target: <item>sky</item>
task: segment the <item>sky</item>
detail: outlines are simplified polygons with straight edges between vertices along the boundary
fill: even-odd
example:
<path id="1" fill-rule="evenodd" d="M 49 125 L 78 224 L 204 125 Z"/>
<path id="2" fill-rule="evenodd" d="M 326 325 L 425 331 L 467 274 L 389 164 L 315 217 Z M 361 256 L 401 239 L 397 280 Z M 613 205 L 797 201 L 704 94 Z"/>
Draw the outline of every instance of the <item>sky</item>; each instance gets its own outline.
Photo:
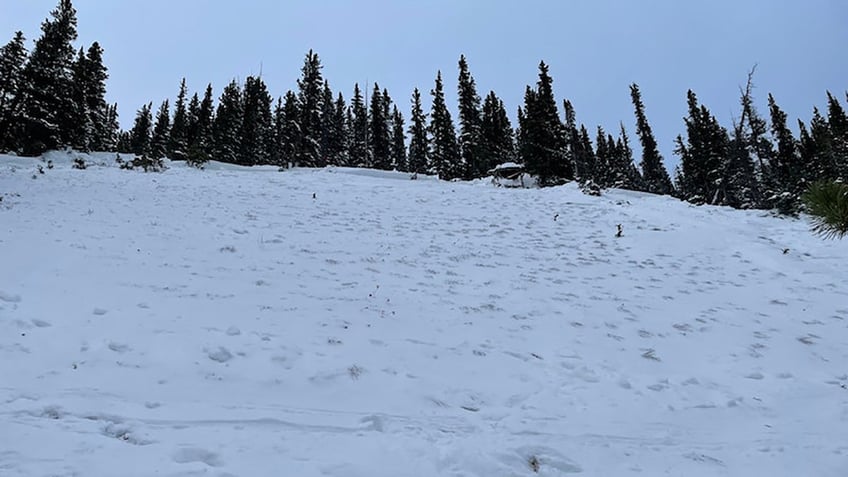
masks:
<path id="1" fill-rule="evenodd" d="M 295 88 L 306 51 L 312 49 L 319 55 L 332 88 L 350 98 L 354 84 L 386 87 L 407 118 L 412 90 L 417 87 L 428 94 L 440 69 L 443 73 L 448 100 L 456 120 L 455 100 L 458 57 L 465 54 L 482 97 L 492 89 L 503 99 L 514 122 L 526 85 L 535 85 L 540 60 L 549 64 L 558 103 L 569 98 L 576 108 L 578 122 L 616 132 L 622 120 L 635 142 L 635 123 L 627 85 L 635 82 L 640 86 L 648 117 L 669 167 L 678 162 L 672 154 L 674 138 L 683 132 L 687 90 L 691 88 L 727 128 L 739 114 L 739 89 L 755 64 L 756 103 L 765 116 L 767 95 L 770 91 L 792 120 L 810 120 L 813 106 L 825 107 L 827 89 L 844 100 L 848 84 L 848 64 L 843 51 L 848 42 L 848 3 L 843 0 L 713 0 L 705 3 L 674 0 L 467 1 L 311 0 L 245 0 L 239 3 L 198 0 L 160 0 L 130 1 L 74 0 L 79 22 L 79 47 L 100 41 L 110 73 L 108 100 L 119 103 L 122 126 L 129 128 L 140 105 L 175 97 L 184 76 L 191 91 L 201 92 L 210 81 L 217 95 L 231 79 L 261 74 L 275 97 Z M 30 47 L 57 0 L 0 0 L 0 41 L 7 42 L 18 29 L 23 31 Z"/>

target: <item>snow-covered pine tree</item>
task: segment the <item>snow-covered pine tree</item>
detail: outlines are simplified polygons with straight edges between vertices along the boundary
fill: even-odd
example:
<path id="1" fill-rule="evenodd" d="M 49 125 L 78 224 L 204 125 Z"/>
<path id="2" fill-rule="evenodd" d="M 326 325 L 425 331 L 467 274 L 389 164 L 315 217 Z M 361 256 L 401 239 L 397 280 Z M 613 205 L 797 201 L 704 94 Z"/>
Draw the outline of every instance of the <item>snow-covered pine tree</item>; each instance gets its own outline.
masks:
<path id="1" fill-rule="evenodd" d="M 237 81 L 232 80 L 224 89 L 219 99 L 213 125 L 213 136 L 214 140 L 213 153 L 213 160 L 230 163 L 238 163 L 241 146 L 241 128 L 243 121 L 244 112 L 242 90 Z"/>
<path id="2" fill-rule="evenodd" d="M 769 94 L 768 101 L 771 125 L 771 133 L 777 148 L 763 168 L 764 207 L 774 208 L 782 213 L 791 214 L 798 212 L 801 202 L 801 196 L 805 189 L 804 166 L 801 160 L 798 142 L 793 135 L 787 124 L 787 115 L 777 104 L 773 96 Z"/>
<path id="3" fill-rule="evenodd" d="M 405 139 L 404 120 L 402 114 L 397 107 L 398 106 L 394 104 L 391 116 L 391 141 L 390 154 L 393 168 L 399 171 L 408 172 L 409 168 L 407 162 L 407 153 L 405 143 Z"/>
<path id="4" fill-rule="evenodd" d="M 186 100 L 187 93 L 186 81 L 184 77 L 181 81 L 178 95 L 174 107 L 174 112 L 171 124 L 171 129 L 167 154 L 172 160 L 184 160 L 188 144 L 188 116 Z"/>
<path id="5" fill-rule="evenodd" d="M 441 72 L 438 71 L 435 86 L 431 93 L 433 100 L 430 117 L 429 133 L 431 138 L 429 156 L 429 170 L 444 180 L 451 180 L 461 176 L 461 158 L 454 125 L 449 111 L 446 105 Z"/>
<path id="6" fill-rule="evenodd" d="M 537 177 L 540 185 L 544 186 L 555 185 L 574 179 L 574 168 L 568 153 L 565 128 L 560 120 L 552 88 L 553 80 L 549 73 L 549 67 L 543 62 L 539 64 L 539 78 L 535 91 L 528 87 L 525 93 L 524 121 L 521 125 L 522 133 L 522 146 L 520 152 L 527 171 Z"/>
<path id="7" fill-rule="evenodd" d="M 321 117 L 323 98 L 323 85 L 324 81 L 321 73 L 322 65 L 317 54 L 310 50 L 306 55 L 301 71 L 302 75 L 298 82 L 298 109 L 300 113 L 299 123 L 300 127 L 299 134 L 299 144 L 295 161 L 299 166 L 312 167 L 324 167 L 324 162 L 320 148 L 321 132 Z"/>
<path id="8" fill-rule="evenodd" d="M 413 92 L 411 101 L 412 105 L 411 110 L 411 116 L 409 130 L 410 140 L 408 156 L 408 171 L 414 173 L 423 173 L 427 172 L 429 161 L 429 142 L 427 132 L 427 116 L 423 111 L 420 91 L 416 87 Z"/>
<path id="9" fill-rule="evenodd" d="M 148 103 L 141 108 L 137 113 L 134 124 L 129 137 L 131 152 L 139 156 L 145 156 L 149 155 L 151 151 L 152 107 L 152 103 Z"/>
<path id="10" fill-rule="evenodd" d="M 166 157 L 167 153 L 168 142 L 170 135 L 170 107 L 169 100 L 165 99 L 160 106 L 156 114 L 155 121 L 153 128 L 150 149 L 150 156 L 154 159 L 160 159 Z"/>
<path id="11" fill-rule="evenodd" d="M 62 129 L 67 138 L 68 144 L 74 149 L 81 151 L 89 151 L 89 140 L 93 128 L 88 110 L 87 94 L 88 84 L 86 58 L 84 49 L 80 48 L 77 57 L 72 66 L 72 79 L 70 84 L 71 88 L 69 92 L 72 100 L 69 105 L 70 109 L 66 117 L 66 123 L 62 125 Z"/>
<path id="12" fill-rule="evenodd" d="M 0 151 L 4 152 L 17 149 L 20 145 L 19 140 L 20 130 L 22 125 L 21 110 L 25 89 L 23 72 L 27 56 L 25 45 L 25 39 L 22 32 L 18 31 L 10 42 L 0 48 Z"/>
<path id="13" fill-rule="evenodd" d="M 110 146 L 114 144 L 113 133 L 113 127 L 110 121 L 110 108 L 106 101 L 106 81 L 109 77 L 108 71 L 103 62 L 103 49 L 98 42 L 94 42 L 88 49 L 86 54 L 84 75 L 85 87 L 85 100 L 89 123 L 91 128 L 88 140 L 89 149 L 96 151 L 111 151 Z"/>
<path id="14" fill-rule="evenodd" d="M 357 83 L 354 87 L 354 92 L 350 108 L 349 123 L 349 148 L 351 165 L 355 167 L 366 167 L 368 160 L 368 114 L 361 89 Z"/>
<path id="15" fill-rule="evenodd" d="M 475 81 L 469 70 L 465 56 L 461 55 L 458 63 L 459 71 L 458 83 L 459 133 L 458 141 L 462 159 L 462 177 L 467 180 L 484 176 L 489 169 L 487 162 L 484 157 L 482 137 L 482 123 L 481 99 L 478 94 Z"/>
<path id="16" fill-rule="evenodd" d="M 848 115 L 837 98 L 828 91 L 827 93 L 828 103 L 828 126 L 830 130 L 830 134 L 834 159 L 834 165 L 837 176 L 841 181 L 848 181 Z M 848 99 L 848 92 L 846 96 Z"/>
<path id="17" fill-rule="evenodd" d="M 499 164 L 515 161 L 515 153 L 514 132 L 502 100 L 498 98 L 494 91 L 490 91 L 486 97 L 482 106 L 480 127 L 481 161 L 480 166 L 481 174 L 485 174 Z"/>
<path id="18" fill-rule="evenodd" d="M 273 120 L 271 108 L 272 99 L 263 80 L 258 77 L 249 76 L 246 80 L 244 89 L 242 122 L 240 130 L 240 146 L 237 163 L 249 166 L 255 165 L 270 164 L 271 160 L 273 140 Z"/>
<path id="19" fill-rule="evenodd" d="M 633 83 L 630 87 L 631 97 L 634 107 L 637 126 L 636 132 L 642 146 L 642 158 L 640 164 L 645 191 L 653 194 L 668 195 L 675 193 L 673 185 L 658 149 L 657 143 L 645 113 L 645 108 L 641 97 L 641 93 L 637 84 Z"/>
<path id="20" fill-rule="evenodd" d="M 72 95 L 67 94 L 72 90 L 72 68 L 76 51 L 73 44 L 77 37 L 77 23 L 76 12 L 70 0 L 59 0 L 58 6 L 51 12 L 50 17 L 41 24 L 42 35 L 36 42 L 23 72 L 24 100 L 22 107 L 21 149 L 25 155 L 38 155 L 49 149 L 54 149 L 70 145 L 69 137 L 70 131 L 63 129 L 73 115 L 74 107 Z"/>
<path id="21" fill-rule="evenodd" d="M 724 198 L 722 194 L 723 187 L 725 159 L 727 155 L 729 139 L 726 131 L 704 105 L 699 105 L 696 94 L 690 90 L 687 93 L 688 116 L 684 119 L 687 131 L 687 139 L 685 144 L 682 137 L 678 135 L 675 153 L 680 156 L 679 194 L 683 199 L 696 204 L 705 204 L 720 205 Z"/>
<path id="22" fill-rule="evenodd" d="M 213 96 L 213 89 L 211 84 L 208 84 L 202 100 L 197 111 L 193 116 L 192 124 L 186 159 L 188 164 L 197 167 L 201 167 L 209 160 L 212 153 L 213 137 L 212 137 L 214 113 Z"/>
<path id="23" fill-rule="evenodd" d="M 369 167 L 382 170 L 391 170 L 389 118 L 386 115 L 386 102 L 388 98 L 382 92 L 378 84 L 375 82 L 369 111 L 370 121 L 369 125 L 368 142 L 370 163 L 365 164 Z"/>

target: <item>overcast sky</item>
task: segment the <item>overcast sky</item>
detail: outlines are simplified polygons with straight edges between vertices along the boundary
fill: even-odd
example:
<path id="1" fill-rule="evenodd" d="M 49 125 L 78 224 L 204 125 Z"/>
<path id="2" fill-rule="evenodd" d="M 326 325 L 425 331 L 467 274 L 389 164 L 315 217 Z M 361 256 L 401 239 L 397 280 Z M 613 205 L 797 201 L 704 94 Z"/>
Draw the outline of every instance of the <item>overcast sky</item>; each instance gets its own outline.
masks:
<path id="1" fill-rule="evenodd" d="M 458 55 L 465 53 L 481 96 L 493 89 L 505 102 L 514 121 L 526 84 L 535 84 L 539 60 L 549 63 L 558 102 L 567 97 L 574 103 L 579 120 L 593 131 L 597 124 L 615 132 L 622 120 L 632 135 L 635 129 L 628 84 L 639 83 L 648 115 L 668 165 L 678 163 L 672 155 L 674 137 L 684 132 L 685 94 L 691 87 L 727 128 L 738 111 L 739 87 L 745 82 L 747 71 L 757 63 L 756 94 L 761 113 L 766 114 L 766 96 L 770 91 L 791 118 L 809 120 L 813 105 L 824 106 L 826 89 L 844 99 L 848 84 L 848 3 L 844 0 L 512 0 L 254 0 L 228 1 L 188 0 L 74 0 L 79 20 L 80 46 L 100 41 L 110 73 L 108 100 L 118 103 L 123 127 L 129 127 L 140 104 L 175 97 L 183 75 L 192 91 L 201 91 L 211 81 L 217 95 L 229 80 L 262 73 L 274 97 L 294 88 L 305 53 L 311 48 L 319 54 L 332 88 L 350 98 L 354 83 L 385 86 L 408 118 L 409 100 L 414 86 L 429 93 L 437 70 L 443 71 L 450 102 L 454 105 Z M 6 43 L 18 29 L 23 31 L 30 47 L 40 33 L 39 26 L 58 0 L 0 0 L 0 42 Z"/>

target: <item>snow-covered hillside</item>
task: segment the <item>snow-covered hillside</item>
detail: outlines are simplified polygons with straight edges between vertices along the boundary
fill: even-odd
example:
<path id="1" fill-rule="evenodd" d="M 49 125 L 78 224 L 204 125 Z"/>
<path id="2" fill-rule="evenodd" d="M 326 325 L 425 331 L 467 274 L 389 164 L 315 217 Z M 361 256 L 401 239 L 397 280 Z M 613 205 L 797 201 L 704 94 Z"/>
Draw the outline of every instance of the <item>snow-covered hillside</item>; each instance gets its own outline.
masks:
<path id="1" fill-rule="evenodd" d="M 499 189 L 483 183 L 449 183 L 397 174 L 339 169 L 279 171 L 211 165 L 205 172 L 176 165 L 159 175 L 117 169 L 109 156 L 88 157 L 88 170 L 74 170 L 66 154 L 52 154 L 55 167 L 39 175 L 35 160 L 0 156 L 0 475 L 7 476 L 486 476 L 846 476 L 848 470 L 848 243 L 812 237 L 805 220 L 778 219 L 761 212 L 690 206 L 669 198 L 619 191 L 589 198 L 572 185 L 541 190 Z"/>

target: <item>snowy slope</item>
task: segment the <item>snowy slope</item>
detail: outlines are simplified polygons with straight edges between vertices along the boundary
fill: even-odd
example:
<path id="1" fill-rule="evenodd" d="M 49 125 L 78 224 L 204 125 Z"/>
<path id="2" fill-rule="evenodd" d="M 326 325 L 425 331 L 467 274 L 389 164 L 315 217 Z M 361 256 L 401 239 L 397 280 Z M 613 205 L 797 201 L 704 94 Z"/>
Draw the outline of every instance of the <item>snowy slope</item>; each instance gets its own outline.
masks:
<path id="1" fill-rule="evenodd" d="M 104 165 L 74 171 L 66 154 L 55 153 L 55 168 L 38 175 L 34 160 L 0 156 L 0 472 L 4 476 L 448 476 L 674 475 L 685 476 L 848 476 L 848 243 L 811 237 L 806 222 L 720 208 L 690 206 L 672 199 L 621 191 L 588 198 L 571 185 L 543 190 L 496 189 L 483 183 L 448 183 L 396 174 L 341 169 L 277 171 L 269 168 L 244 169 L 212 163 L 205 172 L 176 165 L 161 175 L 122 171 L 106 155 L 88 159 Z M 623 224 L 624 236 L 615 239 L 616 224 Z"/>

